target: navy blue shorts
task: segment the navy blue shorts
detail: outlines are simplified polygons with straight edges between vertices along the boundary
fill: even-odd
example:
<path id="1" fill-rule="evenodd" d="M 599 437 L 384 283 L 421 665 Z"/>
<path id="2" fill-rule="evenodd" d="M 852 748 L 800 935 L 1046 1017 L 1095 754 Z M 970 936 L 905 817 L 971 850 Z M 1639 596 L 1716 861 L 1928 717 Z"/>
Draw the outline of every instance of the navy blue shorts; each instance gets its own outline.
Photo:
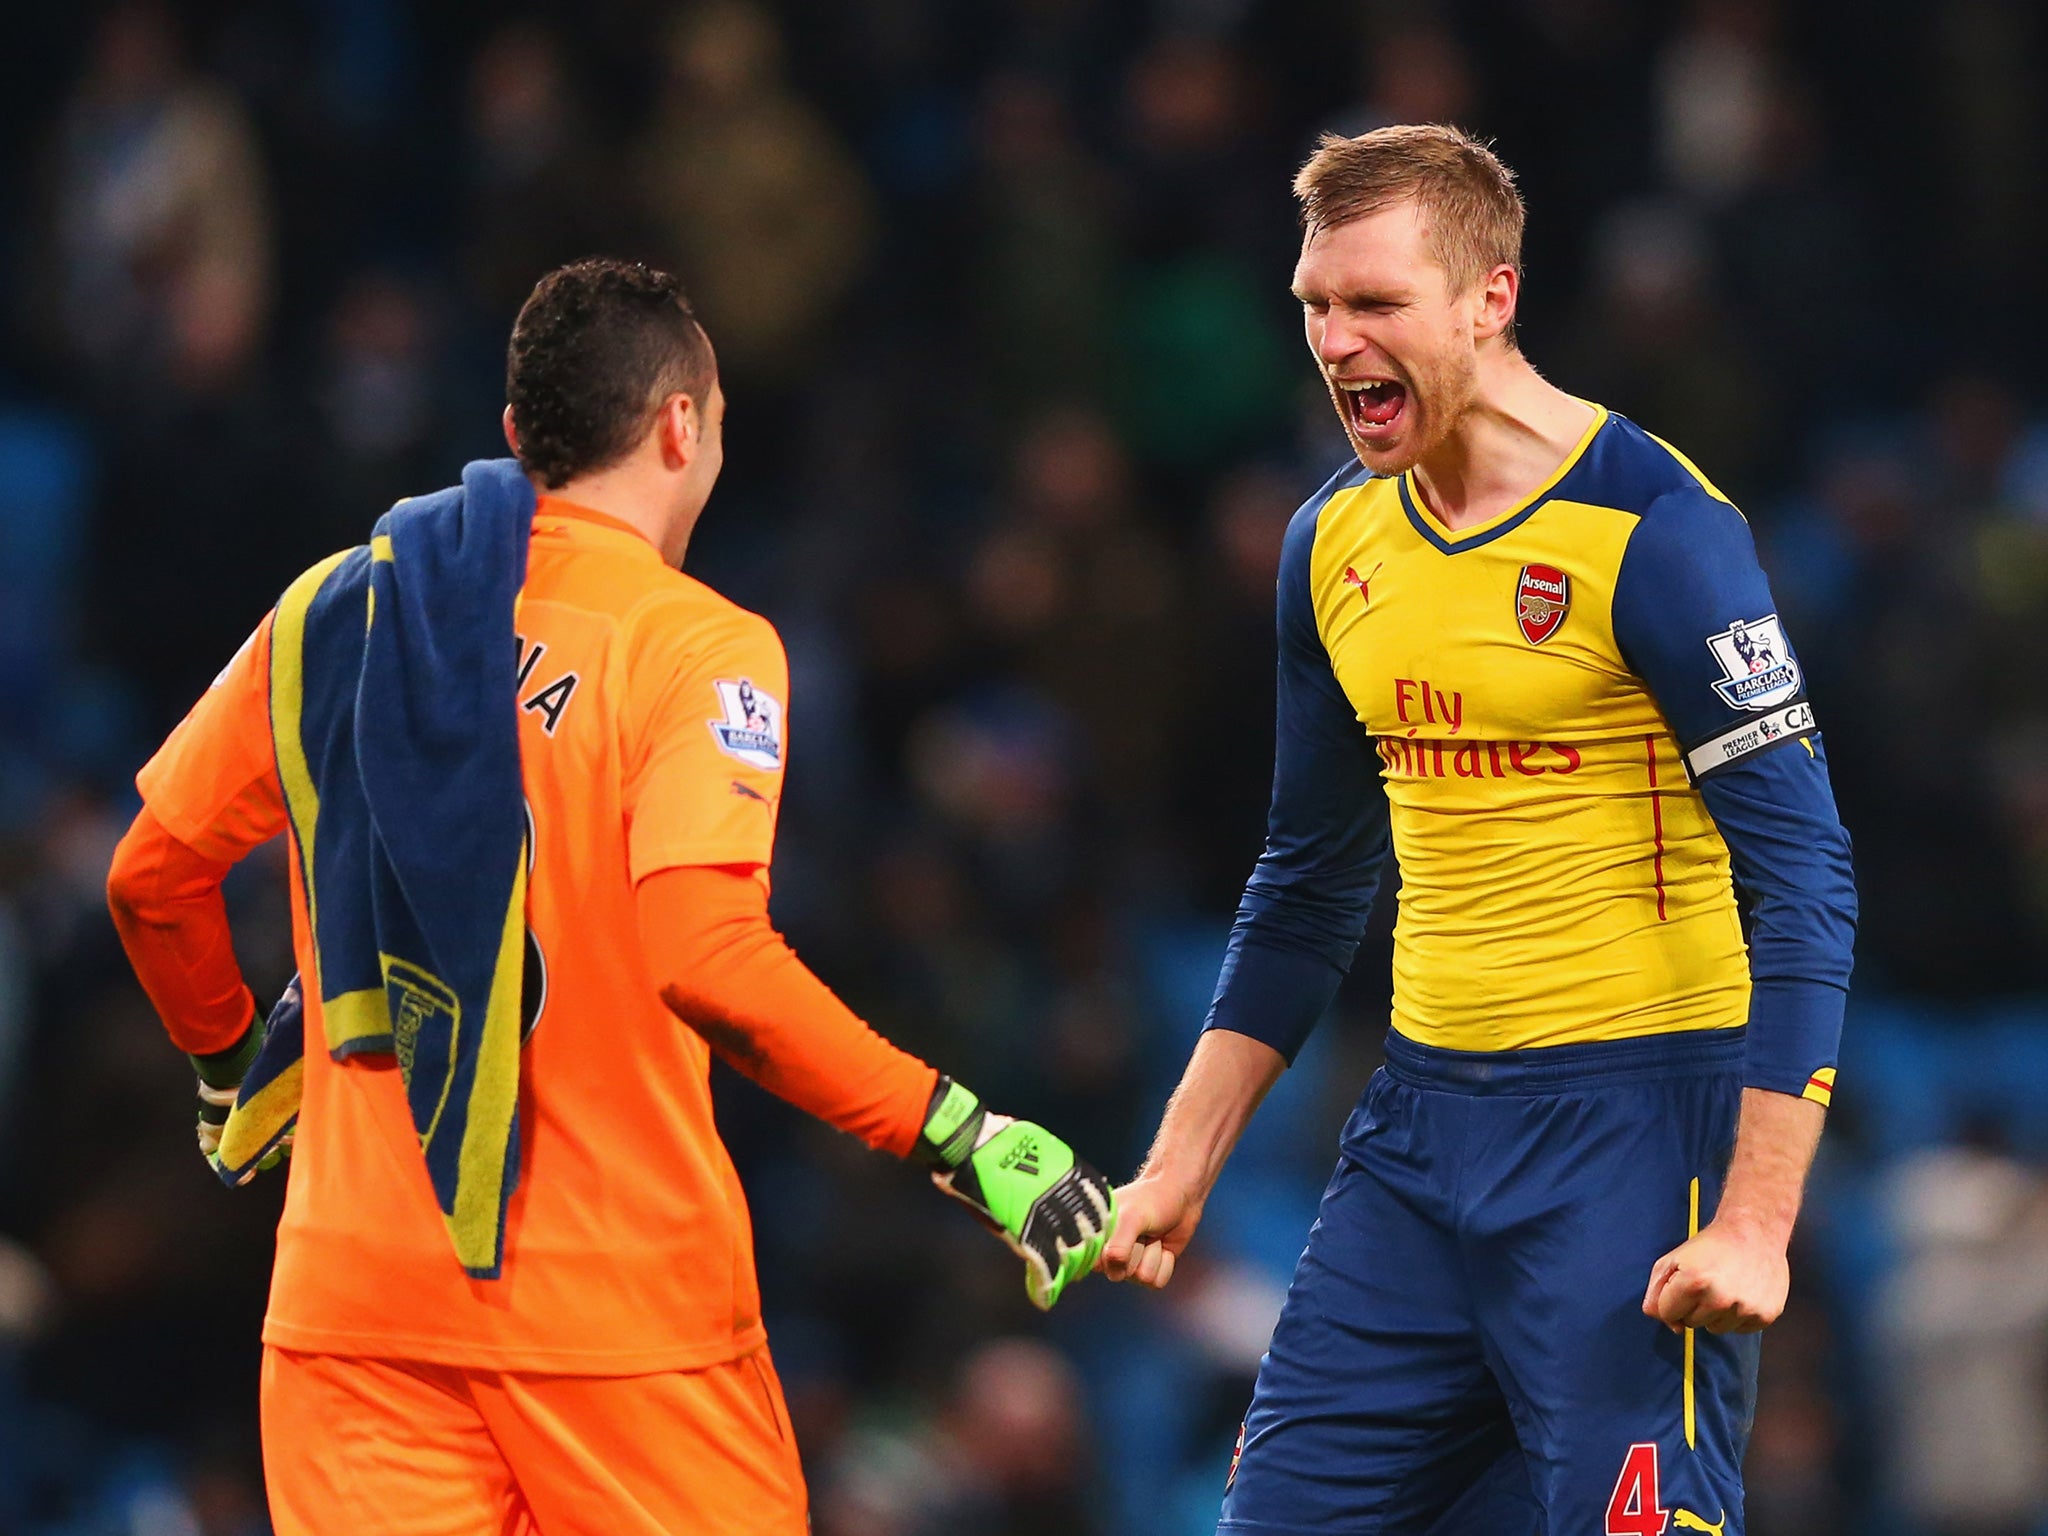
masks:
<path id="1" fill-rule="evenodd" d="M 1537 1536 L 1675 1536 L 1686 1530 L 1741 1536 L 1741 1461 L 1753 1414 L 1758 1335 L 1673 1334 L 1639 1310 L 1653 1262 L 1712 1214 L 1732 1148 L 1741 1090 L 1742 1031 L 1733 1029 L 1502 1053 L 1440 1051 L 1388 1034 L 1387 1059 L 1345 1127 L 1340 1156 L 1261 1369 L 1226 1493 L 1219 1531 L 1254 1536 Z"/>

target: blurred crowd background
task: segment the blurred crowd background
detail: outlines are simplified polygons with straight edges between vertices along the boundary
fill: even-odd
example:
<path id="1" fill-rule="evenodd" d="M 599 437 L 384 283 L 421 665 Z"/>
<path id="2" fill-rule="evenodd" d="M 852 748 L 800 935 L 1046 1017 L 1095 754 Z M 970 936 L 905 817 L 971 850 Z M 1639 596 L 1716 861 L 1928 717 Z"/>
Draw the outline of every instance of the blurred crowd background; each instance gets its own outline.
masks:
<path id="1" fill-rule="evenodd" d="M 1346 456 L 1286 295 L 1296 236 L 1287 179 L 1321 130 L 1447 119 L 1494 137 L 1531 199 L 1522 337 L 1539 368 L 1681 445 L 1748 510 L 1812 681 L 1861 878 L 1864 919 L 1841 1086 L 1795 1254 L 1795 1304 L 1770 1338 L 1749 1466 L 1755 1535 L 2020 1536 L 2048 1528 L 2048 401 L 2042 387 L 2048 17 L 2027 0 L 1406 0 L 579 0 L 195 0 L 16 8 L 0 58 L 0 1533 L 249 1536 L 265 1529 L 255 1431 L 257 1336 L 281 1182 L 231 1196 L 192 1153 L 190 1077 L 122 963 L 100 892 L 139 764 L 299 569 L 498 445 L 503 340 L 523 294 L 549 265 L 592 252 L 647 256 L 683 272 L 719 349 L 731 404 L 727 465 L 690 569 L 778 623 L 793 657 L 792 762 L 775 906 L 801 954 L 886 1032 L 1127 1176 L 1199 1027 L 1234 898 L 1260 843 L 1271 744 L 1271 585 L 1288 514 Z M 1013 1261 L 907 1171 L 725 1079 L 721 1113 L 753 1198 L 771 1331 L 806 1451 L 820 1536 L 1186 1536 L 1209 1530 L 1258 1357 L 1333 1155 L 1335 1129 L 1377 1058 L 1388 996 L 1385 910 L 1330 1021 L 1255 1124 L 1164 1297 L 1086 1284 L 1045 1321 L 1024 1305 Z M 290 966 L 280 859 L 242 868 L 229 890 L 250 977 L 273 994 Z"/>

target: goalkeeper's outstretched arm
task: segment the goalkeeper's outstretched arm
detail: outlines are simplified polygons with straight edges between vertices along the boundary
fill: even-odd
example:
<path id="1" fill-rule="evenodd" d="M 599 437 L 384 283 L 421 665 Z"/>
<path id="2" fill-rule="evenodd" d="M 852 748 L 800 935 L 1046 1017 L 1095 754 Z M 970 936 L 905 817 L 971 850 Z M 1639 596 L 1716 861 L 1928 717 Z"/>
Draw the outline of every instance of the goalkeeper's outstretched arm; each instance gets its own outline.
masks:
<path id="1" fill-rule="evenodd" d="M 662 870 L 641 881 L 635 895 L 642 945 L 665 1003 L 730 1065 L 785 1100 L 883 1151 L 923 1162 L 943 1190 L 966 1203 L 1026 1260 L 1028 1293 L 1039 1307 L 1050 1307 L 1067 1284 L 1093 1267 L 1113 1221 L 1113 1198 L 1106 1180 L 1043 1127 L 990 1113 L 971 1092 L 877 1035 L 799 960 L 769 921 L 766 888 L 751 868 L 695 866 Z"/>

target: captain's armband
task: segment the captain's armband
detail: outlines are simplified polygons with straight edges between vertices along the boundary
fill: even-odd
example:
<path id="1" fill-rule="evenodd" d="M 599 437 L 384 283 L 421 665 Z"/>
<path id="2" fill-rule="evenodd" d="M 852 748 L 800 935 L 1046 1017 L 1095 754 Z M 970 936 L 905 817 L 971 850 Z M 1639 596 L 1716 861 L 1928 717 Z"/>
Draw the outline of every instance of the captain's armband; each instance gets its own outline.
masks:
<path id="1" fill-rule="evenodd" d="M 1688 775 L 1695 783 L 1720 770 L 1748 760 L 1777 747 L 1814 736 L 1817 730 L 1812 703 L 1802 698 L 1750 719 L 1740 720 L 1686 748 L 1684 756 Z"/>

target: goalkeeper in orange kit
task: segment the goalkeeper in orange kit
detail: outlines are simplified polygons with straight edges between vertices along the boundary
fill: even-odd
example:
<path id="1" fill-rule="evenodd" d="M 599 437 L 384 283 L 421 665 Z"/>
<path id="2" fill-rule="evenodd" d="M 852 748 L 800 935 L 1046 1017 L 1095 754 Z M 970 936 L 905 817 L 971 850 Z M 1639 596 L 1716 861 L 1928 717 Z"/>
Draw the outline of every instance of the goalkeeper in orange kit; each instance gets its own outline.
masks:
<path id="1" fill-rule="evenodd" d="M 799 1532 L 806 1530 L 804 1484 L 760 1317 L 747 1208 L 713 1118 L 707 1076 L 713 1052 L 779 1095 L 884 1151 L 917 1159 L 1021 1253 L 1039 1306 L 1094 1264 L 1112 1215 L 1108 1185 L 1049 1131 L 987 1112 L 971 1092 L 877 1037 L 795 958 L 768 921 L 769 867 L 786 754 L 787 663 L 774 628 L 677 569 L 720 469 L 723 402 L 710 346 L 673 278 L 640 266 L 591 260 L 548 275 L 522 309 L 509 346 L 506 434 L 518 461 L 471 464 L 459 488 L 393 508 L 373 539 L 302 576 L 138 777 L 145 806 L 116 854 L 109 899 L 137 974 L 202 1077 L 203 1141 L 234 1178 L 296 1138 L 264 1337 L 262 1415 L 267 1482 L 278 1532 Z M 294 946 L 304 986 L 264 1025 L 233 959 L 219 887 L 231 864 L 280 830 L 291 837 Z"/>

